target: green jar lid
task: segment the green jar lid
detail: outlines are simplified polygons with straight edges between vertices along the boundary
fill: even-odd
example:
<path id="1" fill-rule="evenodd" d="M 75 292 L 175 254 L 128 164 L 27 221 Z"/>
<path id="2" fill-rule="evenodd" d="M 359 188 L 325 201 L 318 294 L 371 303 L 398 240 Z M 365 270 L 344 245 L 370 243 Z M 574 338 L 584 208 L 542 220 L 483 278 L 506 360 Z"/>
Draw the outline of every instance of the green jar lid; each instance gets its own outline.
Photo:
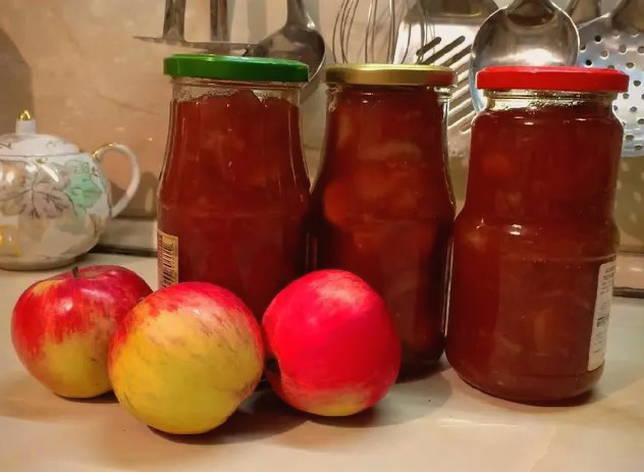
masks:
<path id="1" fill-rule="evenodd" d="M 308 82 L 308 65 L 297 61 L 281 59 L 216 55 L 208 54 L 175 54 L 164 59 L 164 73 L 173 77 L 193 77 L 235 81 L 280 82 Z"/>

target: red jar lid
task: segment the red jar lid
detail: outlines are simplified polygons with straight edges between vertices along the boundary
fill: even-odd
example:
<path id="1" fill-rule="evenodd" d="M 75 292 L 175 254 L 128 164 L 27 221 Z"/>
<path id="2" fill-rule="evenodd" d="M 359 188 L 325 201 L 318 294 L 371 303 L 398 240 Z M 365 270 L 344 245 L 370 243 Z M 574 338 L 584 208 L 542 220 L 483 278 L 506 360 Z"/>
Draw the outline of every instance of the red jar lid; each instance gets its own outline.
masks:
<path id="1" fill-rule="evenodd" d="M 495 66 L 486 68 L 478 73 L 476 79 L 477 87 L 481 89 L 504 90 L 508 89 L 594 92 L 623 92 L 628 89 L 629 75 L 613 69 L 604 69 L 563 66 Z"/>

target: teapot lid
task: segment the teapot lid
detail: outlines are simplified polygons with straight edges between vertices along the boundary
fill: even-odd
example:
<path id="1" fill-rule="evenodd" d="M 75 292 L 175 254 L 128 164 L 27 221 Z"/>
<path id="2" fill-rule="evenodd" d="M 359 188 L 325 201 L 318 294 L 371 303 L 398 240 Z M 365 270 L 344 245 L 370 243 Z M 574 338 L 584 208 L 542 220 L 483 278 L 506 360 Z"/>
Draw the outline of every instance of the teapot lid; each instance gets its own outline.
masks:
<path id="1" fill-rule="evenodd" d="M 0 135 L 0 156 L 29 157 L 37 157 L 61 155 L 78 153 L 79 149 L 76 145 L 56 136 L 36 133 L 36 121 L 26 109 L 19 117 L 16 123 L 15 133 L 11 133 Z"/>

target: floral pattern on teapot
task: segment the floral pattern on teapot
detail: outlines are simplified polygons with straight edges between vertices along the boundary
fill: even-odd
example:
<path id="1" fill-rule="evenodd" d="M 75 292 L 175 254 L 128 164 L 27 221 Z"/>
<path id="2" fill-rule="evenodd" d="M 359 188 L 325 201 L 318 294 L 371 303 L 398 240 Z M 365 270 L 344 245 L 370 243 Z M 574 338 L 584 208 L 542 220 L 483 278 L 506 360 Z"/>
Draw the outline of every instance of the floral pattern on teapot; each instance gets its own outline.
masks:
<path id="1" fill-rule="evenodd" d="M 115 210 L 111 208 L 109 186 L 99 166 L 100 156 L 110 148 L 127 154 L 133 166 L 133 178 L 125 196 L 119 204 L 123 208 L 138 186 L 139 171 L 135 156 L 123 145 L 108 145 L 93 155 L 80 152 L 73 146 L 55 137 L 25 133 L 8 135 L 0 138 L 0 267 L 11 269 L 29 269 L 54 267 L 70 262 L 76 257 L 88 251 L 95 245 Z M 35 150 L 40 151 L 34 155 L 26 155 Z"/>
<path id="2" fill-rule="evenodd" d="M 72 156 L 67 162 L 61 163 L 66 158 L 38 158 L 35 162 L 5 161 L 0 160 L 0 214 L 4 222 L 13 218 L 13 225 L 2 225 L 0 231 L 3 236 L 0 242 L 0 256 L 8 252 L 18 255 L 27 252 L 56 251 L 60 257 L 68 259 L 87 251 L 97 242 L 99 236 L 105 228 L 109 217 L 109 188 L 95 165 Z M 63 238 L 52 238 L 50 232 L 63 233 L 67 236 Z M 3 235 L 12 229 L 13 237 Z M 44 242 L 49 248 L 39 248 Z"/>

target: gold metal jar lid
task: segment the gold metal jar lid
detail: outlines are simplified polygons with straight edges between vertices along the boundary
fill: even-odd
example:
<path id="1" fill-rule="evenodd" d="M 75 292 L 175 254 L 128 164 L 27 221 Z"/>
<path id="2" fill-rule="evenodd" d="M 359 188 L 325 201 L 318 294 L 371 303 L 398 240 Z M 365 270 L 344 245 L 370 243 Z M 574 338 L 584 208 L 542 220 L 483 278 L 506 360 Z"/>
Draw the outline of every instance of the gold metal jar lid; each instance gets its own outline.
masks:
<path id="1" fill-rule="evenodd" d="M 399 64 L 341 64 L 326 67 L 325 79 L 326 83 L 365 85 L 385 85 L 412 86 L 417 85 L 450 86 L 455 82 L 455 72 L 451 69 L 446 67 L 423 65 Z"/>

